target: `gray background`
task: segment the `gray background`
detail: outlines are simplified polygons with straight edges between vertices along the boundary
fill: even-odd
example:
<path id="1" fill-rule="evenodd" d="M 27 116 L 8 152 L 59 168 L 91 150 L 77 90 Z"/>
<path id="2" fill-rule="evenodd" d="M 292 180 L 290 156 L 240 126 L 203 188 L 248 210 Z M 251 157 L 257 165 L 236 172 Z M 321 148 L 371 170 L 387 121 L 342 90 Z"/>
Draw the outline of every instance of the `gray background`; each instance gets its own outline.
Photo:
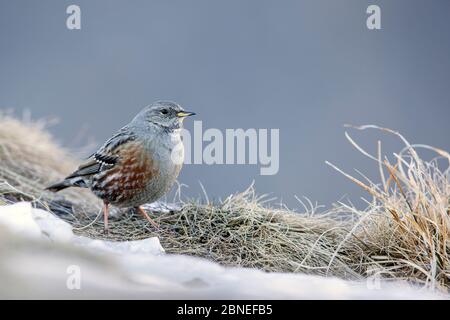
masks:
<path id="1" fill-rule="evenodd" d="M 139 109 L 157 99 L 171 99 L 197 112 L 205 128 L 280 128 L 280 172 L 274 176 L 259 176 L 259 166 L 223 166 L 191 165 L 185 167 L 179 180 L 189 185 L 184 194 L 196 196 L 200 194 L 199 181 L 203 183 L 211 199 L 245 189 L 254 179 L 258 193 L 271 193 L 292 207 L 299 207 L 293 195 L 304 196 L 328 206 L 346 194 L 356 203 L 363 192 L 323 163 L 328 159 L 348 171 L 358 168 L 376 177 L 375 165 L 355 152 L 345 140 L 343 124 L 373 123 L 394 128 L 402 132 L 413 142 L 430 144 L 449 150 L 450 50 L 449 1 L 361 1 L 286 0 L 282 1 L 201 0 L 115 1 L 12 1 L 0 0 L 0 109 L 14 109 L 19 116 L 23 110 L 30 110 L 33 117 L 57 116 L 61 121 L 50 129 L 65 147 L 78 148 L 93 138 L 98 144 L 131 119 Z M 386 138 L 389 153 L 400 148 L 394 139 L 375 133 L 352 132 L 370 151 L 374 151 L 376 138 Z M 366 9 L 369 4 L 379 4 L 382 10 L 382 31 L 370 31 L 365 27 Z M 79 4 L 82 11 L 82 30 L 67 31 L 65 9 L 70 4 Z"/>

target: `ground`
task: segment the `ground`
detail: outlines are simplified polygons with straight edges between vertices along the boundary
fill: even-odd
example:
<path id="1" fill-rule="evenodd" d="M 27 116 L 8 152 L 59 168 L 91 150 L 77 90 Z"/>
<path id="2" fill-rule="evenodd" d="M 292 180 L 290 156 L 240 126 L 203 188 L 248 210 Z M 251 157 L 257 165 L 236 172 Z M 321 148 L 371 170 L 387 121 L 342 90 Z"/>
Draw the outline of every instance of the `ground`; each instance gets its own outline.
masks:
<path id="1" fill-rule="evenodd" d="M 398 283 L 377 283 L 376 279 L 354 282 L 311 275 L 287 273 L 269 273 L 254 269 L 224 267 L 204 259 L 181 255 L 170 255 L 165 253 L 157 237 L 134 241 L 124 241 L 116 242 L 91 239 L 73 234 L 71 225 L 46 211 L 33 208 L 27 201 L 0 207 L 1 248 L 0 253 L 0 298 L 106 298 L 237 299 L 420 299 L 439 299 L 447 297 L 437 293 Z"/>

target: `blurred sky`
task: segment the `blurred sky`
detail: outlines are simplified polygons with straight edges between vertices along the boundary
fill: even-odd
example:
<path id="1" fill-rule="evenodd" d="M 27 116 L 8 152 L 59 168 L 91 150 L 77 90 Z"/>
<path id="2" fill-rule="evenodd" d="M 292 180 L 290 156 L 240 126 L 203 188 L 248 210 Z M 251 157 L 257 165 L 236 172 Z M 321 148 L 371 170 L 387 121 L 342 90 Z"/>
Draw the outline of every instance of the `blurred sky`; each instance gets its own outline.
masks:
<path id="1" fill-rule="evenodd" d="M 294 208 L 299 206 L 293 195 L 304 196 L 327 206 L 347 194 L 355 203 L 364 194 L 350 182 L 327 166 L 324 161 L 329 160 L 348 171 L 358 168 L 376 180 L 376 166 L 352 149 L 345 139 L 343 124 L 378 124 L 399 130 L 413 142 L 430 144 L 450 151 L 450 27 L 448 20 L 450 0 L 421 1 L 409 0 L 386 1 L 344 0 L 286 0 L 280 1 L 240 0 L 64 1 L 58 0 L 24 1 L 0 0 L 0 109 L 14 109 L 19 114 L 29 109 L 33 117 L 56 116 L 61 121 L 50 128 L 62 145 L 76 149 L 94 138 L 98 145 L 131 119 L 141 108 L 157 99 L 175 100 L 190 110 L 196 111 L 205 128 L 280 128 L 280 170 L 276 176 L 259 176 L 259 166 L 241 165 L 187 165 L 178 180 L 190 186 L 184 194 L 196 196 L 200 194 L 199 180 L 204 184 L 210 198 L 219 198 L 244 189 L 254 180 L 258 193 L 270 193 Z M 375 151 L 376 138 L 386 139 L 387 152 L 398 151 L 399 145 L 385 134 L 350 131 L 370 151 Z M 66 29 L 66 7 L 71 4 L 80 5 L 82 14 L 82 30 L 73 31 Z M 366 9 L 369 4 L 378 4 L 382 11 L 382 30 L 371 31 L 366 28 Z"/>

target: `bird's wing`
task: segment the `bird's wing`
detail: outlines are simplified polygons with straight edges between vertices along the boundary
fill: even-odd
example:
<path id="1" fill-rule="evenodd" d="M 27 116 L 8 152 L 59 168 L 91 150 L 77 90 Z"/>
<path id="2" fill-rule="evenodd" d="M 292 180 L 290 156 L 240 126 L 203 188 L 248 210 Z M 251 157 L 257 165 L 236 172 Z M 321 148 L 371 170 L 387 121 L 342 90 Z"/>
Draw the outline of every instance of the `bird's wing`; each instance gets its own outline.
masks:
<path id="1" fill-rule="evenodd" d="M 83 163 L 79 167 L 76 171 L 66 178 L 67 179 L 78 177 L 90 176 L 112 168 L 118 162 L 119 156 L 116 151 L 117 151 L 118 147 L 135 140 L 136 136 L 129 131 L 127 127 L 125 127 L 120 130 L 112 137 L 99 149 L 94 153 Z"/>

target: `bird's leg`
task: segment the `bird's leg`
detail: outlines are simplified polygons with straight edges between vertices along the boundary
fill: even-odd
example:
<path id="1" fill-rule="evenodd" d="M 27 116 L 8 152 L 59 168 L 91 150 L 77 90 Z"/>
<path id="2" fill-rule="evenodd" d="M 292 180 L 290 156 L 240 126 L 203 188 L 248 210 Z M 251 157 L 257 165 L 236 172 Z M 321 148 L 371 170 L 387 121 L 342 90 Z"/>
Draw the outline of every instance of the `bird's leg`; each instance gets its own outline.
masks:
<path id="1" fill-rule="evenodd" d="M 155 228 L 159 229 L 159 225 L 152 219 L 149 216 L 142 207 L 138 206 L 140 207 L 137 207 L 137 209 L 141 215 L 143 215 Z"/>
<path id="2" fill-rule="evenodd" d="M 104 229 L 105 233 L 108 233 L 108 222 L 109 208 L 109 204 L 106 202 L 104 202 L 103 212 L 104 216 Z"/>

